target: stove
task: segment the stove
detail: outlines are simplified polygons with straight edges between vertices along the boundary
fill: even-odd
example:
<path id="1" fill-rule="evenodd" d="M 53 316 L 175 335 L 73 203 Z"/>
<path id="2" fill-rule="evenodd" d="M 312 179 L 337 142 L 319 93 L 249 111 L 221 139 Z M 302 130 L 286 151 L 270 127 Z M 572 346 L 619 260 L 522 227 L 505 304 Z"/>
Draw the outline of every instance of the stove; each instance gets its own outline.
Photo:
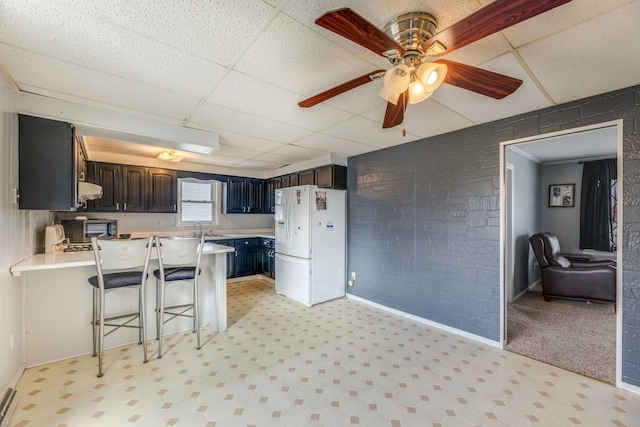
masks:
<path id="1" fill-rule="evenodd" d="M 70 244 L 63 245 L 63 252 L 82 252 L 91 251 L 92 247 L 90 243 L 68 243 Z"/>

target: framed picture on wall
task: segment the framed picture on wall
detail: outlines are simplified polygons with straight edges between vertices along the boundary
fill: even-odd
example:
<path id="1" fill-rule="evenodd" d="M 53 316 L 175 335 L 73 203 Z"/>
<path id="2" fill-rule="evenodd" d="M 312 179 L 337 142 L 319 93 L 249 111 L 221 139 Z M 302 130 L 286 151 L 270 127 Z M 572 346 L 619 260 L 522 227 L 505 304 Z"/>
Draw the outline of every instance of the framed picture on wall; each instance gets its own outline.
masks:
<path id="1" fill-rule="evenodd" d="M 554 184 L 549 186 L 549 207 L 574 207 L 574 198 L 575 184 Z"/>

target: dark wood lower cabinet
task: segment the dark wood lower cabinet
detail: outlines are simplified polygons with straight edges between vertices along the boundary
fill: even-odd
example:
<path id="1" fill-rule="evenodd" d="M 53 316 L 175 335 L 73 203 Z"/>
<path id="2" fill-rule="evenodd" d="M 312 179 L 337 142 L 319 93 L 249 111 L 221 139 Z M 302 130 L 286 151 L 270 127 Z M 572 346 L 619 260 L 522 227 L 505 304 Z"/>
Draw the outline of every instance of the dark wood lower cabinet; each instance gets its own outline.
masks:
<path id="1" fill-rule="evenodd" d="M 251 238 L 247 239 L 210 240 L 211 243 L 234 247 L 234 252 L 227 253 L 227 278 L 231 278 L 262 274 L 268 277 L 275 278 L 275 258 L 274 239 L 256 238 Z"/>
<path id="2" fill-rule="evenodd" d="M 258 273 L 264 275 L 268 277 L 275 278 L 275 248 L 274 239 L 270 239 L 262 238 L 260 244 L 258 251 Z"/>
<path id="3" fill-rule="evenodd" d="M 236 240 L 234 245 L 235 247 L 235 264 L 234 268 L 236 277 L 246 276 L 256 274 L 258 271 L 258 248 L 256 239 L 244 239 L 240 240 Z"/>

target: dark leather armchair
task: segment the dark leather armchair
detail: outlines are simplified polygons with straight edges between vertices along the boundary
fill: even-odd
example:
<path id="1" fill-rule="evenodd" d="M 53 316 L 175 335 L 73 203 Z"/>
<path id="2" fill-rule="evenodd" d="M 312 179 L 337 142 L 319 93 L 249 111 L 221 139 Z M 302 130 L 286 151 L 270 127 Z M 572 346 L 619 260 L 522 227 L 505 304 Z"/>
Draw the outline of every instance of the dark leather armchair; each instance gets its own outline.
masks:
<path id="1" fill-rule="evenodd" d="M 542 271 L 542 286 L 544 299 L 549 302 L 551 298 L 561 298 L 607 302 L 614 303 L 614 311 L 616 307 L 616 261 L 608 261 L 571 262 L 566 258 L 560 255 L 560 245 L 556 236 L 549 232 L 543 232 L 532 235 L 529 240 Z"/>

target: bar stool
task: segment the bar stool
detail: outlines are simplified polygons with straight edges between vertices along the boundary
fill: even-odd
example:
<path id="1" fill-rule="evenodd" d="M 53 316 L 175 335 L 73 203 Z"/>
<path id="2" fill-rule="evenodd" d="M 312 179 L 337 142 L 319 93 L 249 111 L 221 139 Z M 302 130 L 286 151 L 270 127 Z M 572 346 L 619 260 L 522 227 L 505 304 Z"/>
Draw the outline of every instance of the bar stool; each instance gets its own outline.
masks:
<path id="1" fill-rule="evenodd" d="M 199 238 L 156 238 L 156 245 L 158 256 L 159 269 L 153 273 L 156 278 L 156 320 L 158 335 L 158 359 L 162 358 L 162 345 L 164 324 L 178 317 L 188 317 L 193 319 L 193 330 L 197 338 L 197 349 L 201 349 L 200 338 L 200 331 L 198 287 L 198 277 L 201 271 L 200 266 L 201 255 L 204 245 L 204 234 Z M 186 281 L 192 284 L 192 297 L 190 303 L 176 305 L 165 307 L 165 289 L 167 284 L 179 281 Z M 190 310 L 192 314 L 187 314 Z"/>
<path id="2" fill-rule="evenodd" d="M 97 274 L 88 280 L 93 289 L 93 316 L 92 320 L 93 330 L 93 356 L 98 355 L 98 377 L 103 377 L 103 360 L 104 338 L 116 330 L 124 328 L 138 328 L 138 343 L 143 345 L 144 363 L 148 362 L 145 323 L 145 282 L 148 275 L 148 267 L 154 238 L 131 240 L 102 240 L 92 237 L 91 242 L 96 264 Z M 105 296 L 107 292 L 115 291 L 119 289 L 138 290 L 138 311 L 105 318 Z M 138 318 L 137 326 L 130 324 Z M 113 328 L 105 333 L 105 327 Z"/>

